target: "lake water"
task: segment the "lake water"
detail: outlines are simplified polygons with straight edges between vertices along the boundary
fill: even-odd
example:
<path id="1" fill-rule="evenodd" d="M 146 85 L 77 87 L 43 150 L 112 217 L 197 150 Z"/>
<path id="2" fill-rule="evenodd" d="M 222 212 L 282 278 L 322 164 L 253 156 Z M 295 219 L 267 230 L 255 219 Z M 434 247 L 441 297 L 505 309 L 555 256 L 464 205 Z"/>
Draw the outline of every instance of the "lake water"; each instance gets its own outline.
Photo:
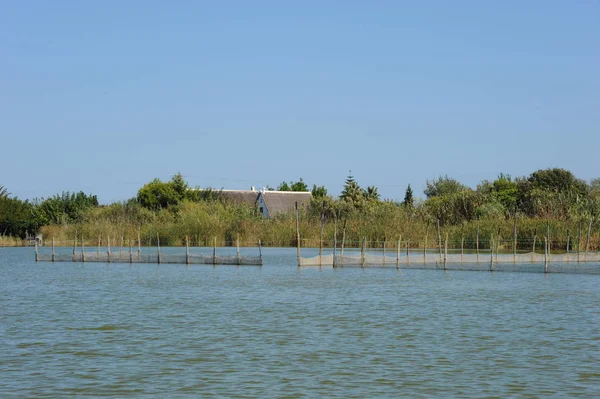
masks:
<path id="1" fill-rule="evenodd" d="M 462 397 L 466 398 L 547 397 L 600 397 L 600 275 L 542 274 L 380 269 L 297 269 L 294 249 L 263 249 L 264 267 L 50 263 L 34 263 L 31 248 L 0 248 L 0 398 L 124 397 L 187 398 L 205 397 L 270 398 Z"/>

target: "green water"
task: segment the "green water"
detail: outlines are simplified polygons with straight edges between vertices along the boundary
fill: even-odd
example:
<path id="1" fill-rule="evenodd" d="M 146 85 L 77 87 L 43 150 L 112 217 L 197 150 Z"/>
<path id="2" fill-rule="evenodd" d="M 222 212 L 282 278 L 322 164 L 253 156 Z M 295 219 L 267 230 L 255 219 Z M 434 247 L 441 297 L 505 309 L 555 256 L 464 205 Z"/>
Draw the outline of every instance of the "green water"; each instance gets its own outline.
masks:
<path id="1" fill-rule="evenodd" d="M 48 263 L 34 263 L 31 249 L 0 249 L 0 398 L 126 397 L 181 398 L 211 397 L 266 398 L 464 397 L 469 398 L 600 397 L 600 276 L 381 269 L 296 269 L 294 249 L 264 249 L 264 267 Z"/>

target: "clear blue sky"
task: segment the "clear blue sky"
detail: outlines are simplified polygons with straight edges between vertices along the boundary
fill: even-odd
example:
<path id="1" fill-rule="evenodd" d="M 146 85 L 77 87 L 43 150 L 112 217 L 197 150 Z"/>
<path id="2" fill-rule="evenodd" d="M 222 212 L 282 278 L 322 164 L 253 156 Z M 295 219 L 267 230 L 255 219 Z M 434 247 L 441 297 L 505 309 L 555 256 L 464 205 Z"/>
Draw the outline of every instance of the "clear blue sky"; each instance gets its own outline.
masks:
<path id="1" fill-rule="evenodd" d="M 0 12 L 0 185 L 22 198 L 44 197 L 66 190 L 92 192 L 104 202 L 131 198 L 143 184 L 155 177 L 166 179 L 180 170 L 192 185 L 231 188 L 271 185 L 301 177 L 309 184 L 325 185 L 337 195 L 350 168 L 361 186 L 376 185 L 385 198 L 401 199 L 409 182 L 420 196 L 426 180 L 447 174 L 473 187 L 483 179 L 494 179 L 501 171 L 517 177 L 545 167 L 565 167 L 584 179 L 600 176 L 600 4 L 597 0 L 553 1 L 212 1 L 3 1 Z"/>

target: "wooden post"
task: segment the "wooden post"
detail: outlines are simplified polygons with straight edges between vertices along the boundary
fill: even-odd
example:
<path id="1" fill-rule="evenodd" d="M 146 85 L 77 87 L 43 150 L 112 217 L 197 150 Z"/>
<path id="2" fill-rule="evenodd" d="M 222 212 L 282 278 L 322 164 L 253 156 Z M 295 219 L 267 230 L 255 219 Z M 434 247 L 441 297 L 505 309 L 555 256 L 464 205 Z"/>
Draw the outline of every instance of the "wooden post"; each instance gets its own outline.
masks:
<path id="1" fill-rule="evenodd" d="M 73 258 L 75 258 L 76 251 L 77 237 L 77 232 L 76 230 L 74 239 L 73 244 L 73 250 L 72 255 L 73 253 Z M 37 244 L 37 239 L 36 242 Z"/>
<path id="2" fill-rule="evenodd" d="M 406 243 L 406 264 L 409 265 L 410 265 L 410 253 L 409 248 L 410 244 L 410 240 L 411 239 L 407 238 Z"/>
<path id="3" fill-rule="evenodd" d="M 81 241 L 82 239 L 81 244 L 82 258 L 82 262 L 85 263 L 85 253 L 84 242 L 84 238 L 82 235 Z"/>
<path id="4" fill-rule="evenodd" d="M 491 251 L 490 258 L 490 271 L 493 271 L 494 259 L 494 245 L 493 234 L 491 234 L 490 239 L 490 253 Z"/>
<path id="5" fill-rule="evenodd" d="M 157 231 L 157 254 L 158 264 L 162 263 L 161 262 L 161 258 L 160 243 L 159 233 Z"/>
<path id="6" fill-rule="evenodd" d="M 581 261 L 580 260 L 580 251 L 582 227 L 582 221 L 580 221 L 579 225 L 577 243 L 577 262 Z"/>
<path id="7" fill-rule="evenodd" d="M 591 232 L 592 222 L 592 218 L 591 216 L 589 220 L 588 229 L 586 243 L 585 251 L 584 256 L 584 261 L 587 261 L 587 257 L 589 249 Z"/>
<path id="8" fill-rule="evenodd" d="M 480 225 L 480 220 L 478 217 L 477 221 L 476 240 L 476 260 L 478 264 L 479 262 L 479 243 Z"/>
<path id="9" fill-rule="evenodd" d="M 397 242 L 397 251 L 396 266 L 397 270 L 399 268 L 400 260 L 400 251 L 401 239 L 401 235 Z"/>
<path id="10" fill-rule="evenodd" d="M 138 246 L 138 261 L 141 261 L 141 242 L 140 231 L 140 227 L 138 227 L 138 242 L 137 240 Z"/>
<path id="11" fill-rule="evenodd" d="M 365 254 L 366 238 L 363 238 L 361 245 L 361 267 L 365 268 L 364 267 L 365 263 Z"/>
<path id="12" fill-rule="evenodd" d="M 547 211 L 547 215 L 546 232 L 546 245 L 549 253 L 551 247 L 550 234 L 549 215 L 549 211 Z"/>
<path id="13" fill-rule="evenodd" d="M 461 237 L 461 263 L 464 262 L 464 233 Z"/>
<path id="14" fill-rule="evenodd" d="M 300 239 L 299 220 L 299 216 L 298 203 L 296 200 L 295 204 L 296 222 L 296 231 L 297 251 L 297 259 L 298 267 L 302 266 L 301 265 L 301 248 Z"/>
<path id="15" fill-rule="evenodd" d="M 428 233 L 430 221 L 428 219 L 427 221 L 425 237 L 425 240 L 423 250 L 423 263 L 426 264 L 427 262 L 427 255 L 428 237 Z"/>
<path id="16" fill-rule="evenodd" d="M 447 270 L 447 266 L 448 250 L 448 233 L 446 233 L 444 248 L 444 270 Z"/>
<path id="17" fill-rule="evenodd" d="M 323 266 L 322 265 L 322 259 L 323 243 L 324 227 L 325 213 L 324 215 L 325 209 L 325 202 L 323 202 L 321 217 L 320 231 L 319 248 L 319 267 Z"/>
<path id="18" fill-rule="evenodd" d="M 121 242 L 119 256 L 119 260 L 121 260 L 123 250 L 124 240 L 124 232 L 123 232 L 121 236 Z M 124 231 L 124 229 L 122 230 Z"/>
<path id="19" fill-rule="evenodd" d="M 347 220 L 345 218 L 344 220 L 342 236 L 341 250 L 342 264 L 343 262 L 344 250 L 346 234 L 346 224 Z"/>
<path id="20" fill-rule="evenodd" d="M 38 242 L 36 238 L 35 241 L 35 262 L 38 262 Z"/>
<path id="21" fill-rule="evenodd" d="M 517 218 L 516 207 L 515 209 L 514 216 L 513 235 L 513 263 L 516 264 L 517 246 Z"/>
<path id="22" fill-rule="evenodd" d="M 383 249 L 382 256 L 383 264 L 385 267 L 385 261 L 386 261 L 385 257 L 386 243 L 387 239 L 385 237 L 384 239 L 383 245 Z"/>
<path id="23" fill-rule="evenodd" d="M 129 239 L 129 262 L 130 264 L 133 263 L 132 245 L 131 239 Z"/>
<path id="24" fill-rule="evenodd" d="M 110 236 L 107 236 L 107 262 L 109 263 L 111 262 L 110 241 Z"/>
<path id="25" fill-rule="evenodd" d="M 501 243 L 500 228 L 498 228 L 497 232 L 496 249 L 496 263 L 498 262 L 498 258 L 499 248 Z"/>
<path id="26" fill-rule="evenodd" d="M 567 236 L 566 249 L 566 253 L 569 254 L 570 250 L 570 232 L 568 228 L 567 230 Z M 567 258 L 568 260 L 568 257 Z"/>
<path id="27" fill-rule="evenodd" d="M 534 233 L 533 241 L 532 252 L 532 263 L 535 259 L 536 242 L 537 240 L 537 231 L 535 228 Z"/>
<path id="28" fill-rule="evenodd" d="M 262 250 L 262 244 L 260 239 L 258 242 L 259 255 L 260 261 L 260 265 L 262 268 L 263 263 Z"/>
<path id="29" fill-rule="evenodd" d="M 185 239 L 186 247 L 186 265 L 189 265 L 190 261 L 189 246 L 189 239 L 187 235 L 186 235 Z M 238 246 L 238 265 L 239 263 L 239 244 Z"/>
<path id="30" fill-rule="evenodd" d="M 240 250 L 239 239 L 239 235 L 237 235 L 236 238 L 236 259 L 237 265 L 240 265 Z"/>
<path id="31" fill-rule="evenodd" d="M 440 262 L 442 261 L 442 243 L 441 238 L 440 221 L 438 217 L 437 221 L 437 225 L 438 241 L 438 246 Z"/>
<path id="32" fill-rule="evenodd" d="M 545 241 L 544 252 L 544 261 L 545 267 L 544 269 L 545 273 L 548 273 L 548 255 L 549 251 L 548 244 L 549 244 L 548 239 L 547 237 L 544 237 Z"/>
<path id="33" fill-rule="evenodd" d="M 101 233 L 98 238 L 97 251 L 97 257 L 99 261 L 100 248 L 101 242 Z"/>
<path id="34" fill-rule="evenodd" d="M 216 265 L 216 242 L 217 240 L 216 235 L 213 240 L 213 265 Z"/>
<path id="35" fill-rule="evenodd" d="M 333 255 L 333 265 L 335 268 L 335 261 L 337 246 L 337 228 L 338 220 L 337 215 L 336 213 L 334 220 L 334 236 Z"/>
<path id="36" fill-rule="evenodd" d="M 53 236 L 52 239 L 52 246 L 51 261 L 54 262 L 55 262 L 55 241 Z"/>

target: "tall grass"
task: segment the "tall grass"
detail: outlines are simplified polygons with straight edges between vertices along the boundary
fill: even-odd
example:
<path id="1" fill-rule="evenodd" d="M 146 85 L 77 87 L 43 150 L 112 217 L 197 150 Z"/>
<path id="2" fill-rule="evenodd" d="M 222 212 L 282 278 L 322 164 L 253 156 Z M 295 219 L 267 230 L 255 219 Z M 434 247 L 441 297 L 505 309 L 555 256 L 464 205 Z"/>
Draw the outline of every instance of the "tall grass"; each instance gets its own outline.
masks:
<path id="1" fill-rule="evenodd" d="M 98 208 L 89 212 L 83 222 L 77 224 L 53 225 L 42 227 L 41 231 L 46 241 L 54 238 L 58 245 L 73 245 L 76 236 L 79 244 L 83 238 L 86 245 L 97 245 L 99 239 L 103 246 L 110 239 L 111 245 L 119 246 L 122 240 L 125 247 L 131 241 L 137 245 L 138 235 L 143 246 L 155 246 L 159 239 L 162 246 L 184 246 L 187 238 L 193 246 L 228 245 L 233 245 L 238 238 L 241 246 L 256 246 L 259 241 L 265 246 L 287 247 L 296 245 L 296 227 L 295 214 L 291 212 L 269 219 L 259 216 L 252 207 L 229 204 L 216 201 L 201 202 L 185 202 L 174 210 L 164 210 L 154 213 L 141 208 L 131 209 L 119 204 Z M 439 236 L 436 222 L 416 216 L 402 207 L 390 204 L 359 214 L 351 214 L 337 223 L 337 234 L 338 246 L 345 234 L 345 247 L 358 247 L 364 238 L 369 247 L 395 247 L 401 237 L 403 247 L 407 245 L 413 248 L 434 247 L 439 246 L 439 238 L 444 242 L 447 236 L 449 248 L 475 249 L 479 235 L 479 249 L 489 249 L 492 243 L 506 250 L 513 248 L 513 232 L 514 220 L 502 218 L 475 220 L 459 225 L 440 226 Z M 566 250 L 567 238 L 570 250 L 575 250 L 578 242 L 580 250 L 586 250 L 588 223 L 583 221 L 578 240 L 579 222 L 554 220 L 549 221 L 551 248 L 555 250 Z M 546 219 L 530 218 L 518 218 L 517 223 L 517 251 L 531 250 L 535 235 L 538 248 L 542 248 L 547 223 Z M 301 246 L 306 247 L 319 247 L 321 238 L 321 217 L 303 209 L 300 213 L 300 224 Z M 322 246 L 333 246 L 335 231 L 334 219 L 330 218 L 325 221 Z M 589 243 L 589 250 L 600 250 L 600 225 L 593 223 Z"/>
<path id="2" fill-rule="evenodd" d="M 0 235 L 0 247 L 10 247 L 21 246 L 25 246 L 27 245 L 27 241 L 17 237 L 8 236 Z"/>

